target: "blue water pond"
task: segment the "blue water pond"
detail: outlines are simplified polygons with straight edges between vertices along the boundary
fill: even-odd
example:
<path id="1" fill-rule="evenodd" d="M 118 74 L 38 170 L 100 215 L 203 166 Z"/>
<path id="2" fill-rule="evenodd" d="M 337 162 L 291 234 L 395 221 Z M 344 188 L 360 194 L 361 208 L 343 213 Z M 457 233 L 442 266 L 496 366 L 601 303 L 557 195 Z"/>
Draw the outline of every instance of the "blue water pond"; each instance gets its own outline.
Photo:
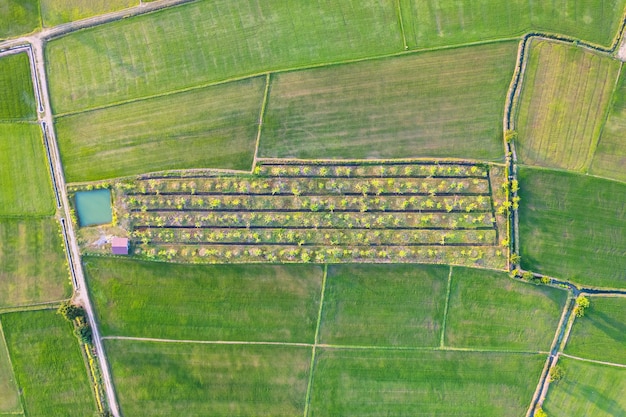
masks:
<path id="1" fill-rule="evenodd" d="M 81 227 L 95 225 L 112 223 L 111 193 L 109 189 L 100 189 L 98 190 L 77 192 L 75 195 L 75 200 L 76 208 L 79 224 Z"/>

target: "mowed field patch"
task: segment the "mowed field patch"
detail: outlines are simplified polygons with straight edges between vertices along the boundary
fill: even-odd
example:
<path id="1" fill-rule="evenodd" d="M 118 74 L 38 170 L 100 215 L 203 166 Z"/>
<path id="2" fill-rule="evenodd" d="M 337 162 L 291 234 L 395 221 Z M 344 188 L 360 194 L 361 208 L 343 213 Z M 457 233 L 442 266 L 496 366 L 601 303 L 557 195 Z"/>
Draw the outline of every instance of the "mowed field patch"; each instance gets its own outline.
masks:
<path id="1" fill-rule="evenodd" d="M 2 0 L 0 3 L 0 39 L 12 37 L 31 32 L 40 27 L 39 6 L 39 0 Z"/>
<path id="2" fill-rule="evenodd" d="M 72 326 L 53 310 L 33 311 L 3 314 L 0 318 L 23 402 L 25 416 L 53 416 L 82 417 L 96 414 L 97 409 L 94 396 L 90 387 L 90 383 L 84 361 L 81 355 L 78 342 L 72 332 Z"/>
<path id="3" fill-rule="evenodd" d="M 169 264 L 91 257 L 86 257 L 84 262 L 91 296 L 94 301 L 101 326 L 101 333 L 108 335 L 196 340 L 267 341 L 313 343 L 321 291 L 322 269 L 317 266 L 273 266 L 253 265 L 231 266 L 222 265 L 206 266 Z"/>
<path id="4" fill-rule="evenodd" d="M 292 417 L 303 413 L 311 353 L 310 347 L 181 344 L 110 340 L 106 340 L 105 344 L 122 412 L 126 415 L 139 417 L 144 416 L 205 415 L 217 417 L 244 416 Z"/>
<path id="5" fill-rule="evenodd" d="M 0 216 L 47 215 L 54 213 L 54 207 L 52 187 L 39 125 L 30 124 L 0 124 L 0 182 L 3 186 L 0 190 Z"/>
<path id="6" fill-rule="evenodd" d="M 444 344 L 448 346 L 463 348 L 477 348 L 538 351 L 548 351 L 556 330 L 567 296 L 566 292 L 555 288 L 539 287 L 511 280 L 505 273 L 466 268 L 455 268 L 453 270 Z"/>
<path id="7" fill-rule="evenodd" d="M 449 268 L 444 266 L 396 265 L 343 265 L 329 267 L 326 286 L 320 334 L 320 343 L 325 344 L 379 346 L 438 346 L 444 312 L 446 287 Z"/>
<path id="8" fill-rule="evenodd" d="M 545 359 L 543 355 L 495 353 L 428 351 L 349 350 L 317 349 L 309 417 L 353 417 L 414 416 L 418 415 L 443 416 L 464 415 L 490 417 L 519 417 L 526 411 Z"/>
<path id="9" fill-rule="evenodd" d="M 506 91 L 513 73 L 518 42 L 504 42 L 494 44 L 416 54 L 273 75 L 267 110 L 265 115 L 259 154 L 265 157 L 340 158 L 454 157 L 487 160 L 502 159 L 501 121 Z"/>
<path id="10" fill-rule="evenodd" d="M 47 43 L 48 72 L 54 113 L 64 113 L 167 92 L 213 82 L 272 70 L 311 65 L 401 51 L 403 47 L 395 4 L 378 0 L 349 0 L 340 2 L 300 3 L 296 8 L 287 0 L 258 1 L 254 0 L 219 0 L 196 2 L 76 32 Z"/>
<path id="11" fill-rule="evenodd" d="M 517 122 L 519 137 L 517 146 L 520 162 L 525 164 L 559 168 L 583 172 L 589 167 L 606 116 L 607 110 L 620 67 L 619 61 L 574 46 L 552 41 L 534 40 L 530 44 L 530 51 L 522 89 Z"/>
<path id="12" fill-rule="evenodd" d="M 558 362 L 564 372 L 564 377 L 557 383 L 551 384 L 543 407 L 550 417 L 592 416 L 597 417 L 610 417 L 621 416 L 626 413 L 626 374 L 626 369 L 579 361 L 573 359 L 561 357 Z"/>
<path id="13" fill-rule="evenodd" d="M 585 312 L 585 317 L 577 318 L 574 324 L 564 353 L 566 353 L 583 358 L 617 363 L 626 365 L 626 298 L 620 297 L 613 298 L 605 297 L 590 297 L 591 306 Z"/>
<path id="14" fill-rule="evenodd" d="M 31 75 L 29 58 L 26 52 L 5 56 L 0 58 L 0 120 L 7 120 L 11 121 L 20 120 L 34 120 L 36 115 L 36 108 L 35 99 Z"/>
<path id="15" fill-rule="evenodd" d="M 50 27 L 61 24 L 82 19 L 101 14 L 115 11 L 139 5 L 140 0 L 40 0 L 40 4 L 43 26 Z"/>
<path id="16" fill-rule="evenodd" d="M 236 82 L 124 104 L 116 106 L 58 118 L 56 122 L 57 135 L 66 178 L 70 182 L 96 180 L 171 169 L 206 168 L 217 168 L 251 170 L 255 147 L 259 114 L 264 95 L 265 77 L 257 77 Z"/>
<path id="17" fill-rule="evenodd" d="M 23 415 L 14 374 L 1 325 L 0 326 L 0 416 L 9 415 Z"/>
<path id="18" fill-rule="evenodd" d="M 624 209 L 626 202 L 626 184 L 577 174 L 529 168 L 522 168 L 519 173 L 520 189 L 520 232 L 522 268 L 590 286 L 624 288 L 626 284 L 626 230 L 624 223 L 626 216 Z"/>
<path id="19" fill-rule="evenodd" d="M 0 307 L 7 307 L 61 300 L 70 296 L 71 289 L 62 240 L 60 236 L 60 229 L 53 217 L 43 219 L 6 219 L 0 220 Z"/>
<path id="20" fill-rule="evenodd" d="M 626 131 L 626 72 L 621 71 L 617 87 L 613 95 L 613 103 L 606 123 L 603 130 L 588 173 L 615 179 L 626 182 L 626 143 L 624 140 L 624 131 Z"/>
<path id="21" fill-rule="evenodd" d="M 503 1 L 497 0 L 482 0 L 477 2 L 472 0 L 450 1 L 426 0 L 400 0 L 404 27 L 407 43 L 410 48 L 425 48 L 443 45 L 449 45 L 517 36 L 530 31 L 544 31 L 567 35 L 606 46 L 610 45 L 618 30 L 624 11 L 625 2 L 621 0 L 565 0 L 557 2 L 549 2 L 518 0 Z"/>

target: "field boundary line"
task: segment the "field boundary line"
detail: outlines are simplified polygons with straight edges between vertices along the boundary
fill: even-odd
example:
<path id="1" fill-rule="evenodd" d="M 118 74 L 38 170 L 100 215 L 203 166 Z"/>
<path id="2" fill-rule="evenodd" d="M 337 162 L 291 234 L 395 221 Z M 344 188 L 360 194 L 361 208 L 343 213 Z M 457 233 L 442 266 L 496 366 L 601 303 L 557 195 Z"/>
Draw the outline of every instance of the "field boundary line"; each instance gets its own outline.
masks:
<path id="1" fill-rule="evenodd" d="M 20 406 L 22 410 L 21 413 L 16 411 L 17 412 L 6 413 L 8 414 L 12 414 L 25 416 L 25 410 L 23 398 L 23 394 L 19 384 L 12 360 L 8 345 L 6 339 L 1 318 L 0 320 L 0 336 L 4 343 L 6 356 L 8 360 L 9 365 L 11 368 L 11 376 L 14 382 L 14 387 L 19 400 Z"/>
<path id="2" fill-rule="evenodd" d="M 580 361 L 587 362 L 604 365 L 621 368 L 626 368 L 626 365 L 612 362 L 602 361 L 584 358 L 564 353 L 560 353 L 560 356 Z"/>
<path id="3" fill-rule="evenodd" d="M 271 80 L 271 74 L 269 71 L 266 75 L 266 79 L 264 93 L 263 98 L 260 109 L 258 121 L 258 126 L 253 157 L 252 167 L 250 173 L 253 174 L 257 165 L 257 159 L 260 143 L 264 118 L 268 100 L 270 86 Z"/>
<path id="4" fill-rule="evenodd" d="M 588 152 L 587 158 L 583 167 L 583 173 L 588 174 L 590 168 L 593 163 L 594 158 L 603 133 L 615 103 L 611 99 L 610 105 L 608 105 L 604 116 L 602 120 L 600 130 L 597 137 L 590 146 Z M 616 92 L 618 88 L 620 78 L 623 68 L 624 63 L 620 60 L 620 65 L 611 93 L 610 98 L 614 97 Z"/>
<path id="5" fill-rule="evenodd" d="M 549 167 L 536 165 L 522 164 L 518 164 L 519 167 L 529 169 L 567 173 L 575 175 L 580 175 L 614 182 L 622 184 L 626 184 L 626 181 L 595 174 L 577 172 L 569 170 L 563 168 L 553 167 Z M 623 288 L 617 288 L 618 290 Z"/>
<path id="6" fill-rule="evenodd" d="M 314 369 L 316 353 L 316 347 L 318 346 L 319 338 L 319 329 L 320 331 L 324 300 L 328 271 L 328 265 L 325 263 L 323 271 L 322 284 L 320 300 L 320 305 L 318 313 L 314 338 L 314 343 L 312 346 L 312 351 L 310 365 L 309 376 L 307 386 L 303 416 L 308 417 L 314 373 Z"/>
<path id="7" fill-rule="evenodd" d="M 401 3 L 400 5 L 400 0 L 396 0 L 396 6 L 398 17 L 400 30 L 401 30 L 402 39 L 403 43 L 403 47 L 405 51 L 409 49 L 406 38 L 403 19 L 402 10 Z"/>
<path id="8" fill-rule="evenodd" d="M 47 302 L 36 303 L 19 305 L 16 306 L 0 307 L 0 314 L 30 311 L 47 310 L 56 309 L 65 301 L 70 299 L 61 299 L 63 300 L 58 300 Z"/>
<path id="9" fill-rule="evenodd" d="M 454 266 L 450 265 L 448 277 L 447 282 L 446 299 L 444 308 L 444 312 L 440 337 L 440 342 L 439 347 L 442 348 L 444 347 L 445 332 L 446 330 L 447 317 L 449 308 L 449 303 L 451 288 L 451 284 L 453 271 L 453 267 Z"/>
<path id="10" fill-rule="evenodd" d="M 385 54 L 320 63 L 309 65 L 297 66 L 271 70 L 266 70 L 259 72 L 236 77 L 222 79 L 182 88 L 145 96 L 123 100 L 101 105 L 77 110 L 54 114 L 55 119 L 109 108 L 131 103 L 197 90 L 227 83 L 241 81 L 267 75 L 269 73 L 274 74 L 278 74 L 336 66 L 369 61 L 379 60 L 407 55 L 448 50 L 459 49 L 467 47 L 496 44 L 516 41 L 520 41 L 520 36 L 508 38 L 496 39 L 443 46 L 413 50 L 406 50 Z M 0 51 L 2 48 L 2 44 L 0 44 Z"/>
<path id="11" fill-rule="evenodd" d="M 182 339 L 178 340 L 176 339 L 154 338 L 137 337 L 127 336 L 102 336 L 101 340 L 111 340 L 134 341 L 144 342 L 167 343 L 192 344 L 226 345 L 254 345 L 277 346 L 311 347 L 314 345 L 309 343 L 287 342 L 257 341 L 210 341 L 198 340 Z"/>

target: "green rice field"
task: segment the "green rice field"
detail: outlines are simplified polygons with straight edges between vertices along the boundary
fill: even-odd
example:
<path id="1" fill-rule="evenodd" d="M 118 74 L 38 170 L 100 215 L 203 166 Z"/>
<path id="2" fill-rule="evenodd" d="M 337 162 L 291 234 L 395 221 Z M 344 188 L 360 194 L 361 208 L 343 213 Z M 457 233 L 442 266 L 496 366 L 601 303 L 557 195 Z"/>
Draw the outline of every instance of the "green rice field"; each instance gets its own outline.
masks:
<path id="1" fill-rule="evenodd" d="M 543 407 L 550 417 L 567 417 L 578 416 L 611 417 L 620 416 L 626 414 L 626 396 L 623 395 L 626 390 L 626 369 L 584 362 L 568 358 L 561 357 L 558 364 L 564 369 L 564 378 L 556 384 L 551 384 L 546 400 Z"/>
<path id="2" fill-rule="evenodd" d="M 318 349 L 314 374 L 309 417 L 414 416 L 418 415 L 443 416 L 465 415 L 470 416 L 519 417 L 525 413 L 545 360 L 544 355 L 499 353 L 424 351 L 348 350 Z"/>
<path id="3" fill-rule="evenodd" d="M 22 409 L 11 362 L 9 356 L 1 325 L 0 326 L 0 416 L 10 415 L 23 416 Z"/>
<path id="4" fill-rule="evenodd" d="M 341 2 L 301 3 L 295 8 L 286 0 L 257 1 L 253 0 L 219 0 L 197 2 L 77 32 L 47 43 L 48 70 L 53 109 L 57 113 L 73 112 L 123 101 L 268 71 L 385 54 L 402 50 L 402 39 L 394 4 L 377 0 L 346 0 Z"/>
<path id="5" fill-rule="evenodd" d="M 233 266 L 224 265 L 208 266 L 182 265 L 87 257 L 84 262 L 90 289 L 90 295 L 94 301 L 101 326 L 101 331 L 105 335 L 202 340 L 313 342 L 322 282 L 322 268 L 314 266 Z"/>
<path id="6" fill-rule="evenodd" d="M 570 173 L 526 168 L 522 168 L 519 173 L 521 203 L 520 208 L 520 239 L 522 263 L 522 268 L 590 286 L 626 288 L 626 258 L 622 255 L 626 249 L 626 230 L 623 226 L 625 218 L 624 205 L 626 201 L 626 184 Z"/>
<path id="7" fill-rule="evenodd" d="M 32 32 L 40 27 L 39 8 L 39 0 L 0 0 L 0 39 L 4 39 L 17 36 L 23 34 Z"/>
<path id="8" fill-rule="evenodd" d="M 590 297 L 591 306 L 586 310 L 584 318 L 576 318 L 564 353 L 588 359 L 617 363 L 626 365 L 626 298 L 620 297 L 615 298 L 603 297 Z"/>
<path id="9" fill-rule="evenodd" d="M 4 219 L 0 221 L 0 307 L 9 307 L 62 300 L 70 296 L 71 292 L 69 277 L 59 225 L 53 218 L 44 219 Z"/>
<path id="10" fill-rule="evenodd" d="M 519 107 L 518 122 L 519 139 L 517 146 L 520 162 L 524 164 L 558 168 L 584 172 L 590 165 L 600 133 L 606 117 L 608 107 L 620 67 L 619 61 L 569 45 L 551 41 L 531 41 L 530 50 Z"/>
<path id="11" fill-rule="evenodd" d="M 475 1 L 471 0 L 451 1 L 425 0 L 400 0 L 402 14 L 407 43 L 410 48 L 422 48 L 513 37 L 532 31 L 544 31 L 563 34 L 599 44 L 609 46 L 615 36 L 624 11 L 625 2 L 621 0 L 561 0 L 557 2 L 514 0 L 507 1 L 495 0 L 487 0 Z"/>
<path id="12" fill-rule="evenodd" d="M 265 77 L 259 77 L 236 82 L 155 98 L 58 118 L 56 128 L 67 182 L 88 181 L 170 169 L 201 168 L 219 168 L 251 170 L 256 141 L 259 114 L 265 87 Z"/>
<path id="13" fill-rule="evenodd" d="M 626 146 L 624 146 L 624 138 L 623 133 L 626 128 L 626 74 L 623 70 L 620 74 L 619 81 L 613 96 L 613 100 L 609 115 L 598 144 L 589 171 L 590 174 L 602 176 L 626 182 Z"/>
<path id="14" fill-rule="evenodd" d="M 54 202 L 50 176 L 39 125 L 30 124 L 0 124 L 0 181 L 2 185 L 0 192 L 0 216 L 13 216 L 34 215 L 39 216 L 54 214 Z"/>
<path id="15" fill-rule="evenodd" d="M 30 69 L 29 56 L 25 53 L 18 53 L 0 58 L 0 121 L 13 121 L 34 120 L 36 116 L 36 105 Z"/>
<path id="16" fill-rule="evenodd" d="M 260 146 L 260 155 L 266 157 L 333 158 L 456 157 L 499 161 L 502 156 L 502 114 L 505 95 L 513 73 L 518 42 L 504 42 L 487 45 L 396 57 L 273 75 Z"/>
<path id="17" fill-rule="evenodd" d="M 40 5 L 43 24 L 46 28 L 61 24 L 86 18 L 97 15 L 115 11 L 135 6 L 140 4 L 140 0 L 40 0 Z"/>
<path id="18" fill-rule="evenodd" d="M 92 393 L 85 363 L 81 355 L 78 343 L 72 332 L 72 326 L 53 310 L 34 311 L 2 314 L 0 317 L 17 382 L 21 393 L 25 416 L 54 416 L 81 417 L 94 415 L 97 410 L 94 397 Z"/>
<path id="19" fill-rule="evenodd" d="M 534 286 L 509 279 L 506 274 L 467 268 L 453 268 L 445 337 L 444 342 L 445 346 L 510 350 L 549 351 L 568 294 L 560 289 Z"/>
<path id="20" fill-rule="evenodd" d="M 311 347 L 233 345 L 172 344 L 114 340 L 106 340 L 105 344 L 117 390 L 122 413 L 129 416 L 139 417 L 144 416 L 207 415 L 214 417 L 249 416 L 286 417 L 301 416 L 303 412 L 311 352 Z"/>
<path id="21" fill-rule="evenodd" d="M 444 266 L 398 265 L 343 265 L 329 267 L 325 293 L 323 312 L 320 330 L 320 342 L 326 344 L 380 346 L 438 346 L 443 318 L 449 268 Z"/>

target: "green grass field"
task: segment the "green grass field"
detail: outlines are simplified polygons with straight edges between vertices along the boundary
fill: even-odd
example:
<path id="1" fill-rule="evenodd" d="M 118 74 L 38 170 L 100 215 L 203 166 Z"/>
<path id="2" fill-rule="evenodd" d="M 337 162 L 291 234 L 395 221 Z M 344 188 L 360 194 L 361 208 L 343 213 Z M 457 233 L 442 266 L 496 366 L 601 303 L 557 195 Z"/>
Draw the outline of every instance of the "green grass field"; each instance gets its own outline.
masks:
<path id="1" fill-rule="evenodd" d="M 312 348 L 303 347 L 181 344 L 176 344 L 107 340 L 105 346 L 109 358 L 121 408 L 123 415 L 137 417 L 146 416 L 205 415 L 214 417 L 249 416 L 293 417 L 302 416 Z"/>
<path id="2" fill-rule="evenodd" d="M 39 8 L 39 0 L 0 0 L 0 39 L 3 39 L 16 36 L 34 31 L 40 27 Z"/>
<path id="3" fill-rule="evenodd" d="M 505 273 L 495 272 L 466 268 L 453 268 L 452 281 L 444 345 L 453 347 L 486 348 L 535 351 L 549 351 L 567 296 L 565 291 L 553 288 L 539 287 L 511 280 Z"/>
<path id="4" fill-rule="evenodd" d="M 408 47 L 413 48 L 421 48 L 503 38 L 517 36 L 530 31 L 544 31 L 568 35 L 588 41 L 609 46 L 614 38 L 624 12 L 625 1 L 621 0 L 588 0 L 584 1 L 568 0 L 553 2 L 514 0 L 504 2 L 499 0 L 488 0 L 474 1 L 470 0 L 452 1 L 422 0 L 400 0 L 404 26 Z"/>
<path id="5" fill-rule="evenodd" d="M 521 97 L 517 124 L 519 135 L 519 140 L 517 146 L 520 162 L 524 164 L 560 168 L 583 172 L 589 167 L 606 116 L 607 110 L 620 67 L 619 61 L 598 55 L 570 45 L 548 41 L 532 41 Z"/>
<path id="6" fill-rule="evenodd" d="M 20 53 L 0 58 L 0 120 L 7 120 L 11 121 L 20 120 L 34 120 L 36 115 L 36 106 L 34 93 L 30 69 L 29 56 L 25 53 Z"/>
<path id="7" fill-rule="evenodd" d="M 336 158 L 454 157 L 493 160 L 502 158 L 502 113 L 506 92 L 512 77 L 517 49 L 516 41 L 480 46 L 424 53 L 273 75 L 268 105 L 265 115 L 259 154 L 265 157 Z"/>
<path id="8" fill-rule="evenodd" d="M 539 355 L 495 353 L 414 351 L 346 350 L 318 349 L 311 398 L 309 417 L 348 417 L 417 416 L 454 416 L 459 415 L 489 417 L 518 417 L 524 415 L 536 385 L 546 357 Z"/>
<path id="9" fill-rule="evenodd" d="M 626 258 L 622 255 L 626 249 L 626 230 L 623 225 L 626 218 L 624 207 L 626 203 L 626 184 L 575 174 L 529 168 L 522 168 L 519 173 L 520 190 L 520 238 L 522 265 L 524 269 L 539 272 L 584 285 L 626 288 Z"/>
<path id="10" fill-rule="evenodd" d="M 205 168 L 251 169 L 255 148 L 259 115 L 265 87 L 265 77 L 258 77 L 197 90 L 150 99 L 74 115 L 58 118 L 56 124 L 60 150 L 67 182 L 88 181 L 170 169 Z"/>
<path id="11" fill-rule="evenodd" d="M 565 372 L 564 378 L 556 384 L 551 384 L 543 408 L 550 417 L 564 417 L 581 416 L 608 417 L 623 416 L 626 412 L 626 374 L 626 369 L 584 362 L 562 357 L 558 362 Z"/>
<path id="12" fill-rule="evenodd" d="M 626 72 L 621 71 L 619 81 L 616 90 L 613 96 L 613 101 L 608 118 L 603 130 L 593 158 L 589 173 L 615 179 L 626 182 L 626 146 L 624 146 L 623 132 L 626 128 Z"/>
<path id="13" fill-rule="evenodd" d="M 344 265 L 329 267 L 326 286 L 322 320 L 320 330 L 320 343 L 341 345 L 392 346 L 438 346 L 443 318 L 449 268 L 444 266 L 394 265 Z"/>
<path id="14" fill-rule="evenodd" d="M 591 306 L 587 310 L 584 317 L 576 319 L 564 353 L 588 359 L 618 363 L 626 365 L 626 298 L 590 297 Z"/>
<path id="15" fill-rule="evenodd" d="M 402 50 L 402 40 L 394 3 L 377 0 L 348 0 L 340 2 L 300 3 L 295 7 L 286 0 L 257 1 L 253 0 L 219 0 L 197 2 L 77 32 L 50 42 L 47 46 L 48 72 L 54 113 L 65 113 L 203 84 L 272 70 L 311 65 L 388 53 Z"/>
<path id="16" fill-rule="evenodd" d="M 72 416 L 81 417 L 94 415 L 97 410 L 94 396 L 91 391 L 89 379 L 77 340 L 72 332 L 72 326 L 53 310 L 34 311 L 3 314 L 0 318 L 11 357 L 17 381 L 23 399 L 25 415 L 31 417 L 42 416 Z"/>
<path id="17" fill-rule="evenodd" d="M 84 261 L 92 299 L 95 303 L 103 335 L 110 335 L 213 341 L 218 340 L 250 341 L 313 342 L 321 292 L 322 272 L 321 267 L 309 266 L 228 266 L 224 265 L 210 266 L 183 265 L 88 257 Z"/>
<path id="18" fill-rule="evenodd" d="M 0 190 L 0 216 L 49 215 L 54 213 L 54 204 L 52 186 L 39 126 L 32 124 L 0 124 L 0 182 L 3 186 Z"/>
<path id="19" fill-rule="evenodd" d="M 22 410 L 12 366 L 2 330 L 1 323 L 0 324 L 0 416 L 9 415 L 22 415 Z"/>
<path id="20" fill-rule="evenodd" d="M 71 290 L 62 239 L 59 235 L 60 229 L 56 221 L 50 217 L 46 219 L 5 219 L 0 221 L 0 308 L 61 300 L 70 297 Z"/>
<path id="21" fill-rule="evenodd" d="M 50 27 L 64 23 L 70 22 L 101 14 L 115 11 L 139 5 L 140 0 L 40 0 L 40 4 L 43 24 L 46 27 Z"/>

